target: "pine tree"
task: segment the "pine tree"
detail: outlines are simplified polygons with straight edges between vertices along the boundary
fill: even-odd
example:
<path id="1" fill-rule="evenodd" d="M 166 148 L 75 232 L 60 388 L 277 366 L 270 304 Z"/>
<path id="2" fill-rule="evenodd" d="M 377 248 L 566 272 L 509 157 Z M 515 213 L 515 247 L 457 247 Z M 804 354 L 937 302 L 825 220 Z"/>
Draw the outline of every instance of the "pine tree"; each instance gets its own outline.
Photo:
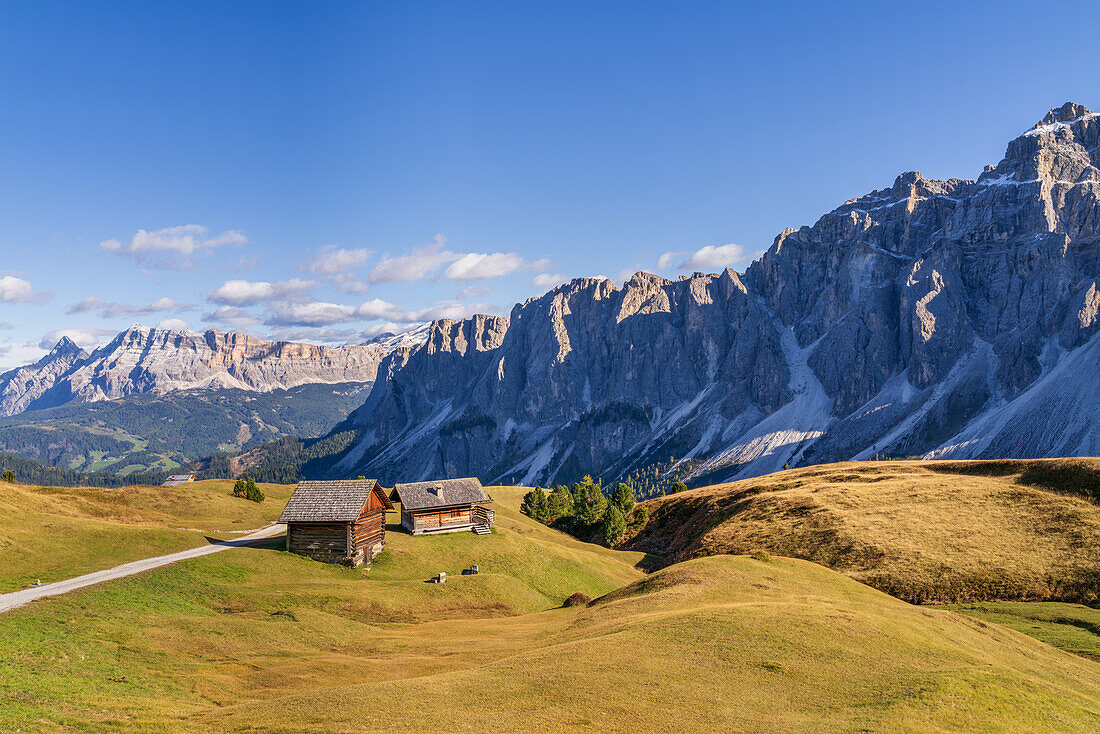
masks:
<path id="1" fill-rule="evenodd" d="M 569 516 L 573 514 L 573 499 L 569 490 L 564 486 L 559 485 L 550 494 L 547 498 L 547 522 L 551 523 L 560 518 Z"/>
<path id="2" fill-rule="evenodd" d="M 537 486 L 534 490 L 529 491 L 524 497 L 520 510 L 533 519 L 541 523 L 548 523 L 548 513 L 547 498 L 542 487 Z"/>
<path id="3" fill-rule="evenodd" d="M 610 502 L 617 507 L 624 516 L 628 514 L 633 508 L 636 502 L 636 497 L 631 487 L 624 483 L 619 483 L 612 492 Z"/>
<path id="4" fill-rule="evenodd" d="M 578 521 L 586 525 L 592 525 L 600 521 L 608 503 L 599 488 L 593 481 L 591 477 L 587 477 L 573 486 L 574 514 Z"/>
<path id="5" fill-rule="evenodd" d="M 608 547 L 613 547 L 621 538 L 625 530 L 625 520 L 623 514 L 614 503 L 608 503 L 601 522 L 601 533 L 604 544 Z"/>

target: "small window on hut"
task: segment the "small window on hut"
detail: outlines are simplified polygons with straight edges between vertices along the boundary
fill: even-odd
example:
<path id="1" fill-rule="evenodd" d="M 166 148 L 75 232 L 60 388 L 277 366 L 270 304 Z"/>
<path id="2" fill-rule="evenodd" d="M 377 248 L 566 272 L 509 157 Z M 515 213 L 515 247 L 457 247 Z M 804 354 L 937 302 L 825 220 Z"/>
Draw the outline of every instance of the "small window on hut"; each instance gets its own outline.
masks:
<path id="1" fill-rule="evenodd" d="M 454 518 L 462 516 L 462 510 L 459 508 L 455 508 L 450 510 L 450 517 Z"/>

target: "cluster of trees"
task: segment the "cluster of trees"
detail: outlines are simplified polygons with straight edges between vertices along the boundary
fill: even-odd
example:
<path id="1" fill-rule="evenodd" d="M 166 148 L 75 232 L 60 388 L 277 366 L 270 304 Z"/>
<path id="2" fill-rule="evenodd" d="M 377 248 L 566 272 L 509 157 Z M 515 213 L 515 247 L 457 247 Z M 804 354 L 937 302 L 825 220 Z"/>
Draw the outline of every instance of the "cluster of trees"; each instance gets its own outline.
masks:
<path id="1" fill-rule="evenodd" d="M 522 512 L 533 519 L 548 525 L 554 525 L 578 535 L 590 536 L 596 534 L 608 548 L 615 545 L 622 537 L 626 529 L 626 519 L 635 506 L 636 498 L 633 489 L 625 483 L 618 483 L 609 496 L 605 496 L 599 484 L 588 475 L 582 481 L 574 483 L 571 488 L 561 484 L 549 492 L 540 487 L 536 487 L 525 495 L 521 508 Z"/>
<path id="2" fill-rule="evenodd" d="M 633 488 L 636 496 L 641 499 L 647 499 L 677 492 L 686 487 L 680 478 L 688 475 L 698 466 L 698 461 L 694 459 L 684 459 L 678 462 L 670 455 L 668 462 L 656 462 L 636 470 L 623 478 L 625 482 Z"/>
<path id="3" fill-rule="evenodd" d="M 252 478 L 241 478 L 236 481 L 232 493 L 233 496 L 242 498 L 259 503 L 264 501 L 265 496 Z"/>
<path id="4" fill-rule="evenodd" d="M 3 480 L 8 483 L 13 484 L 16 482 L 16 475 L 12 470 L 8 470 L 3 473 Z"/>

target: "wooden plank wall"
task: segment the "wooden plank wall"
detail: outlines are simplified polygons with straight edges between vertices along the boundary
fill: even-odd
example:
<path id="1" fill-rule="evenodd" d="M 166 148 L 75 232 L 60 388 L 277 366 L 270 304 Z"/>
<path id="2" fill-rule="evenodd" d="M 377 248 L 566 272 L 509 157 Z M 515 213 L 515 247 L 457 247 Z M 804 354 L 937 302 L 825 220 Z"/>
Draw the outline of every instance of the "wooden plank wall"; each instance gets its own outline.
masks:
<path id="1" fill-rule="evenodd" d="M 471 508 L 458 508 L 457 511 L 447 510 L 438 511 L 434 510 L 422 511 L 416 511 L 413 515 L 415 523 L 415 529 L 432 529 L 457 525 L 470 524 L 472 521 Z"/>
<path id="2" fill-rule="evenodd" d="M 290 523 L 288 527 L 287 550 L 324 562 L 339 563 L 348 556 L 347 537 L 347 525 L 342 523 L 338 524 L 310 523 Z"/>
<path id="3" fill-rule="evenodd" d="M 385 539 L 385 514 L 384 510 L 365 511 L 352 527 L 353 556 L 356 563 L 368 562 L 374 558 L 381 549 Z"/>

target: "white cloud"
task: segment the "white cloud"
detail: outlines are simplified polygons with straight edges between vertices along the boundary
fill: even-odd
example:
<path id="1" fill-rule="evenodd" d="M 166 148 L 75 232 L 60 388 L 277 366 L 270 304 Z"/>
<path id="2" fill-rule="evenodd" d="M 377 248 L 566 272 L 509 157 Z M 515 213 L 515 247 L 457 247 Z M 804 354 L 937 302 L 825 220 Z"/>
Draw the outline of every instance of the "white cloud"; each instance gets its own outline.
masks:
<path id="1" fill-rule="evenodd" d="M 188 269 L 192 267 L 192 259 L 194 255 L 206 253 L 216 248 L 229 245 L 238 246 L 247 243 L 245 235 L 235 230 L 228 230 L 213 236 L 207 226 L 191 224 L 150 231 L 140 228 L 127 244 L 112 238 L 99 243 L 102 250 L 129 257 L 138 262 L 154 267 L 169 269 Z"/>
<path id="2" fill-rule="evenodd" d="M 558 273 L 542 273 L 534 277 L 531 282 L 533 287 L 548 290 L 566 281 L 566 277 Z"/>
<path id="3" fill-rule="evenodd" d="M 350 273 L 336 273 L 331 278 L 332 282 L 340 292 L 351 294 L 362 294 L 368 291 L 369 284 L 360 280 Z"/>
<path id="4" fill-rule="evenodd" d="M 0 278 L 0 302 L 13 303 L 40 303 L 48 299 L 51 294 L 35 292 L 28 281 L 11 275 L 5 275 Z"/>
<path id="5" fill-rule="evenodd" d="M 480 280 L 503 276 L 517 271 L 526 266 L 526 261 L 516 253 L 468 253 L 463 255 L 445 270 L 444 277 L 450 280 Z"/>
<path id="6" fill-rule="evenodd" d="M 66 314 L 86 313 L 96 311 L 103 318 L 114 318 L 124 315 L 147 315 L 152 313 L 189 310 L 195 307 L 190 304 L 180 304 L 170 298 L 162 297 L 147 305 L 138 305 L 109 302 L 99 297 L 89 297 L 70 305 L 66 310 Z"/>
<path id="7" fill-rule="evenodd" d="M 398 307 L 391 303 L 379 299 L 375 299 L 361 304 L 355 310 L 355 315 L 358 320 L 375 320 L 379 319 L 400 322 L 407 322 L 414 319 L 410 319 L 408 315 Z"/>
<path id="8" fill-rule="evenodd" d="M 742 246 L 733 244 L 718 246 L 704 246 L 694 252 L 667 252 L 658 257 L 657 266 L 658 270 L 688 272 L 712 272 L 722 270 L 728 267 L 736 269 L 744 268 L 762 253 L 747 254 Z"/>
<path id="9" fill-rule="evenodd" d="M 176 318 L 169 318 L 158 323 L 156 328 L 161 329 L 181 331 L 187 331 L 191 329 L 190 324 L 186 321 Z"/>
<path id="10" fill-rule="evenodd" d="M 10 330 L 14 329 L 14 325 L 9 322 L 0 322 L 0 330 Z"/>
<path id="11" fill-rule="evenodd" d="M 408 311 L 381 299 L 374 299 L 355 306 L 323 302 L 293 303 L 281 303 L 273 305 L 265 323 L 277 327 L 325 327 L 337 324 L 379 320 L 396 324 L 407 324 L 445 318 L 456 319 L 464 318 L 474 313 L 492 313 L 498 310 L 493 304 L 466 304 L 456 301 L 444 301 L 423 309 Z"/>
<path id="12" fill-rule="evenodd" d="M 118 333 L 111 329 L 103 328 L 64 328 L 51 331 L 43 335 L 38 345 L 42 349 L 51 350 L 62 337 L 67 337 L 82 348 L 92 348 L 106 341 L 106 337 L 114 335 Z"/>
<path id="13" fill-rule="evenodd" d="M 385 257 L 370 271 L 369 282 L 374 283 L 400 282 L 423 279 L 436 272 L 440 267 L 461 257 L 460 253 L 445 251 L 446 239 L 443 235 L 437 235 L 433 244 L 412 251 L 406 254 L 394 257 Z"/>
<path id="14" fill-rule="evenodd" d="M 329 245 L 322 248 L 306 262 L 304 268 L 311 272 L 331 275 L 364 266 L 372 253 L 365 248 L 353 249 L 343 249 L 333 245 Z"/>
<path id="15" fill-rule="evenodd" d="M 355 320 L 355 307 L 339 304 L 323 302 L 307 302 L 303 303 L 281 303 L 273 305 L 266 323 L 273 326 L 302 326 L 313 327 L 328 326 Z"/>
<path id="16" fill-rule="evenodd" d="M 293 279 L 279 282 L 251 281 L 235 279 L 224 282 L 216 291 L 207 295 L 208 300 L 217 304 L 237 306 L 253 305 L 258 303 L 274 301 L 287 301 L 302 302 L 308 299 L 310 291 L 320 285 L 315 280 Z"/>
<path id="17" fill-rule="evenodd" d="M 255 325 L 262 321 L 244 309 L 230 306 L 222 306 L 211 312 L 201 314 L 202 321 L 209 323 L 218 323 L 226 325 L 232 328 L 242 328 Z"/>

